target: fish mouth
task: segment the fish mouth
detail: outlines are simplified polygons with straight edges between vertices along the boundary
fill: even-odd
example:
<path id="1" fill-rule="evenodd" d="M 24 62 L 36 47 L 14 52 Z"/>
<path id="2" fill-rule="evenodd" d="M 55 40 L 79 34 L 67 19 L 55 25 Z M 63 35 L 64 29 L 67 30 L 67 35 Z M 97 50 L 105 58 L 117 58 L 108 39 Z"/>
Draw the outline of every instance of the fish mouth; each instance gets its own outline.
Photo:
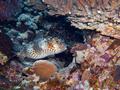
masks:
<path id="1" fill-rule="evenodd" d="M 62 53 L 63 52 L 67 50 L 67 47 L 65 45 L 63 49 L 58 51 L 56 54 Z"/>

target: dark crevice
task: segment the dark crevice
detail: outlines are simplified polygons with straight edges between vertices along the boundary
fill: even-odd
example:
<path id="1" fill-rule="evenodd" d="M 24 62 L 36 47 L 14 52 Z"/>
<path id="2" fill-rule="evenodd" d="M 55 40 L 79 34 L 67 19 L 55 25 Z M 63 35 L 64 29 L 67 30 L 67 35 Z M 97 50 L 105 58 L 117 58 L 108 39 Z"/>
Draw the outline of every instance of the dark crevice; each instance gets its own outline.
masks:
<path id="1" fill-rule="evenodd" d="M 71 27 L 71 23 L 67 21 L 67 17 L 65 16 L 57 16 L 59 17 L 52 16 L 48 16 L 45 18 L 48 22 L 52 23 L 50 22 L 54 23 L 58 23 L 57 24 L 56 26 L 51 28 L 49 32 L 50 32 L 49 35 L 56 36 L 60 37 L 61 38 L 67 42 L 65 43 L 71 44 L 72 42 L 76 43 L 74 42 L 79 43 L 83 43 L 84 41 L 83 35 L 83 31 L 79 29 L 72 26 Z"/>

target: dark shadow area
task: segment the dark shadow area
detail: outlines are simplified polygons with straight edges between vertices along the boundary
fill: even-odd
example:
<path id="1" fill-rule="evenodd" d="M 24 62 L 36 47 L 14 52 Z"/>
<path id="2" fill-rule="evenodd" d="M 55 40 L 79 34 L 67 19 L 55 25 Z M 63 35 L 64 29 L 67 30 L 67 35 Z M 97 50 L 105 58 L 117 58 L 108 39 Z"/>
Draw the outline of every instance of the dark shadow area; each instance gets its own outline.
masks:
<path id="1" fill-rule="evenodd" d="M 66 44 L 67 43 L 68 45 L 72 45 L 74 43 L 83 43 L 84 41 L 83 35 L 83 31 L 78 29 L 79 28 L 76 28 L 72 26 L 71 27 L 71 23 L 67 21 L 66 16 L 61 16 L 57 17 L 53 16 L 47 16 L 47 17 L 43 19 L 45 19 L 49 22 L 52 23 L 56 23 L 58 24 L 54 24 L 56 25 L 51 28 L 50 29 L 48 35 L 55 37 L 58 37 L 64 40 Z"/>

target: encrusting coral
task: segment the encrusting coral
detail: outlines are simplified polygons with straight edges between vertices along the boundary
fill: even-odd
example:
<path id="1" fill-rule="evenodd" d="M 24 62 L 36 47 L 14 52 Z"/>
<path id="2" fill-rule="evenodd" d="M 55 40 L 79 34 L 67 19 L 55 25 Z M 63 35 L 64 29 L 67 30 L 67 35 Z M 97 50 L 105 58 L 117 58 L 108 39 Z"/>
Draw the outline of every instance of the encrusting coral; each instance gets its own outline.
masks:
<path id="1" fill-rule="evenodd" d="M 119 13 L 120 5 L 120 0 L 1 0 L 0 3 L 0 90 L 2 89 L 2 87 L 6 90 L 10 89 L 11 90 L 119 90 L 120 88 L 120 25 L 120 17 Z M 23 8 L 21 8 L 19 1 L 23 1 Z M 20 10 L 18 9 L 22 9 L 20 14 L 16 15 Z M 15 16 L 15 19 L 9 20 Z"/>
<path id="2" fill-rule="evenodd" d="M 103 2 L 103 0 L 71 0 L 45 0 L 42 2 L 48 5 L 48 9 L 51 9 L 47 12 L 51 15 L 63 16 L 66 15 L 69 22 L 70 20 L 71 24 L 71 25 L 82 30 L 87 30 L 87 29 L 91 30 L 95 30 L 99 32 L 103 35 L 105 35 L 110 36 L 115 38 L 120 39 L 120 35 L 119 37 L 120 31 L 119 25 L 120 23 L 119 12 L 120 0 L 107 0 Z"/>
<path id="3" fill-rule="evenodd" d="M 50 78 L 53 74 L 55 74 L 56 71 L 57 73 L 57 69 L 56 65 L 46 60 L 39 60 L 34 63 L 33 64 L 32 69 L 35 74 L 41 77 L 39 78 L 42 80 L 46 80 Z"/>

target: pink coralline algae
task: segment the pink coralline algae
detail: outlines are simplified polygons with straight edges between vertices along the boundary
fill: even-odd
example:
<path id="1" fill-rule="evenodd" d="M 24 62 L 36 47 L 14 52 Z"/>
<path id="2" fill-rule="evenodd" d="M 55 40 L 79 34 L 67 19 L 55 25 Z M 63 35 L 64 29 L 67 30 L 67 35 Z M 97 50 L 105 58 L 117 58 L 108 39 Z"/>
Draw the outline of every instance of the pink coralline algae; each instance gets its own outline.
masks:
<path id="1" fill-rule="evenodd" d="M 0 0 L 0 19 L 1 21 L 5 20 L 12 19 L 13 16 L 18 12 L 19 12 L 20 6 L 20 2 L 19 1 L 21 0 Z"/>
<path id="2" fill-rule="evenodd" d="M 17 72 L 17 68 L 13 68 L 12 66 L 8 65 L 5 66 L 0 68 L 0 73 L 1 71 L 0 76 L 0 88 L 2 88 L 2 87 L 6 89 L 12 89 L 14 86 L 15 85 L 19 83 L 20 83 L 20 82 L 22 79 L 21 75 Z"/>
<path id="3" fill-rule="evenodd" d="M 0 35 L 0 90 L 3 88 L 6 90 L 68 90 L 120 90 L 120 12 L 119 14 L 120 6 L 120 0 L 0 0 L 0 30 L 1 28 Z M 20 5 L 19 1 L 23 1 L 23 7 L 18 6 Z M 19 12 L 19 8 L 22 8 L 21 12 L 17 15 L 15 14 Z M 12 19 L 15 15 L 16 19 Z"/>
<path id="4" fill-rule="evenodd" d="M 119 81 L 118 72 L 119 71 L 115 72 L 115 68 L 118 66 L 115 66 L 120 64 L 116 62 L 120 60 L 120 53 L 119 55 L 120 49 L 120 45 L 119 41 L 115 39 L 111 39 L 107 37 L 103 36 L 99 36 L 95 38 L 92 41 L 91 45 L 92 47 L 85 50 L 85 61 L 81 64 L 85 64 L 86 61 L 87 63 L 87 65 L 92 73 L 93 74 L 89 74 L 91 78 L 90 81 L 91 85 L 92 84 L 94 83 L 91 81 L 92 80 L 94 81 L 95 79 L 96 84 L 93 85 L 94 88 L 98 88 L 96 87 L 103 88 L 107 88 L 108 86 L 109 90 L 111 87 L 112 89 L 116 87 L 115 86 L 120 82 L 115 82 L 114 79 L 114 78 L 118 80 Z M 109 79 L 111 80 L 109 83 Z M 103 41 L 104 39 L 104 43 Z M 90 68 L 89 66 L 90 64 Z M 95 74 L 97 75 L 94 75 Z M 97 85 L 98 84 L 100 85 Z"/>
<path id="5" fill-rule="evenodd" d="M 102 58 L 107 62 L 110 60 L 110 56 L 106 53 L 100 57 Z"/>
<path id="6" fill-rule="evenodd" d="M 57 72 L 51 77 L 46 81 L 45 82 L 37 81 L 40 83 L 35 83 L 35 84 L 32 82 L 28 83 L 28 85 L 36 86 L 40 88 L 42 90 L 93 90 L 104 90 L 102 89 L 109 90 L 115 90 L 115 89 L 119 90 L 120 86 L 120 79 L 119 75 L 120 75 L 119 69 L 120 63 L 119 64 L 120 58 L 120 43 L 118 39 L 116 39 L 100 35 L 101 34 L 97 34 L 92 36 L 94 37 L 88 42 L 84 44 L 82 44 L 78 43 L 71 48 L 71 52 L 77 55 L 74 55 L 73 61 L 70 65 L 62 69 L 58 72 Z M 33 71 L 33 70 L 28 70 L 30 74 L 32 71 L 32 75 L 36 74 Z M 40 70 L 40 66 L 37 71 L 41 71 L 42 69 Z M 31 79 L 28 79 L 28 81 L 31 81 Z M 75 59 L 76 61 L 75 63 L 74 61 Z M 31 67 L 30 69 L 32 69 Z"/>

